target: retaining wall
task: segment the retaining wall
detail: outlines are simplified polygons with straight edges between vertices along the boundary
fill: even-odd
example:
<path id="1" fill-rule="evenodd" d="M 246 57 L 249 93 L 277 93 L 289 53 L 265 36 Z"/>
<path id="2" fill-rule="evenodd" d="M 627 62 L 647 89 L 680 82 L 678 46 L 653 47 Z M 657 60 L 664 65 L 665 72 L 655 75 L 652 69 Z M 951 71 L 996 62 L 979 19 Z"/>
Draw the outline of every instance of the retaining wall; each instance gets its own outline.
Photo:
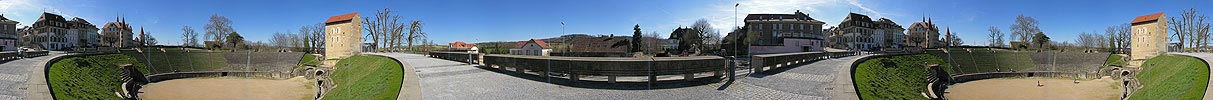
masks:
<path id="1" fill-rule="evenodd" d="M 539 72 L 541 76 L 546 76 L 547 72 L 567 74 L 574 80 L 578 80 L 578 75 L 591 75 L 608 76 L 612 78 L 619 76 L 648 76 L 650 81 L 657 81 L 654 77 L 662 75 L 685 75 L 684 79 L 692 79 L 695 73 L 713 72 L 715 76 L 720 76 L 727 66 L 727 62 L 723 57 L 709 56 L 681 57 L 664 57 L 642 58 L 620 57 L 566 57 L 544 56 L 504 55 L 499 55 L 492 54 L 483 56 L 483 64 L 489 66 L 496 66 L 500 68 L 508 67 L 513 69 L 518 72 L 524 72 L 528 70 Z M 459 57 L 454 58 L 459 60 Z"/>
<path id="2" fill-rule="evenodd" d="M 147 75 L 148 80 L 152 83 L 168 80 L 177 79 L 187 78 L 208 77 L 223 77 L 227 76 L 242 77 L 263 78 L 284 79 L 289 78 L 293 75 L 289 73 L 284 73 L 264 71 L 199 71 L 197 72 L 175 72 L 154 74 L 152 75 Z"/>
<path id="3" fill-rule="evenodd" d="M 799 52 L 795 53 L 786 53 L 774 54 L 754 55 L 751 61 L 751 65 L 756 71 L 760 72 L 771 69 L 787 66 L 793 64 L 797 64 L 809 61 L 827 59 L 832 58 L 836 58 L 856 55 L 856 52 Z"/>

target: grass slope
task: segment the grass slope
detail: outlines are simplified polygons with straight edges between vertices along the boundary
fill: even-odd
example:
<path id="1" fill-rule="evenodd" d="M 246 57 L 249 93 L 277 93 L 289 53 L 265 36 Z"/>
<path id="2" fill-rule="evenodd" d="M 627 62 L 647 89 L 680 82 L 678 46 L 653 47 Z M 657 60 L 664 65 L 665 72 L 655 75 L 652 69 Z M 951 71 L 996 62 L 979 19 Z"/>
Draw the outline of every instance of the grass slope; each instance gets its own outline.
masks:
<path id="1" fill-rule="evenodd" d="M 122 80 L 120 75 L 122 72 L 118 65 L 125 64 L 133 64 L 142 70 L 146 72 L 147 70 L 143 65 L 130 56 L 119 54 L 109 54 L 107 55 L 100 55 L 65 58 L 53 63 L 48 70 L 48 83 L 53 91 L 55 99 L 66 100 L 119 100 L 123 99 L 113 93 L 119 91 Z"/>
<path id="2" fill-rule="evenodd" d="M 320 64 L 321 63 L 317 60 L 318 56 L 310 54 L 304 54 L 299 63 L 300 63 L 299 66 L 310 65 L 315 66 L 319 66 Z"/>
<path id="3" fill-rule="evenodd" d="M 946 69 L 951 67 L 945 63 L 944 59 L 928 54 L 917 54 L 913 55 L 905 55 L 888 57 L 874 58 L 864 61 L 857 66 L 854 73 L 855 84 L 859 93 L 861 98 L 867 99 L 880 100 L 927 99 L 919 94 L 926 91 L 927 80 L 926 65 L 933 64 L 939 64 Z M 884 65 L 887 63 L 892 65 Z"/>
<path id="4" fill-rule="evenodd" d="M 403 70 L 401 65 L 390 58 L 378 56 L 371 56 L 359 55 L 343 59 L 338 62 L 336 66 L 336 71 L 332 75 L 332 79 L 338 85 L 325 96 L 323 100 L 381 100 L 396 99 L 400 89 L 401 83 L 403 80 Z"/>
<path id="5" fill-rule="evenodd" d="M 1197 58 L 1185 56 L 1165 55 L 1160 55 L 1156 57 L 1148 59 L 1143 65 L 1143 72 L 1139 73 L 1137 77 L 1143 86 L 1129 98 L 1135 100 L 1198 100 L 1202 98 L 1207 87 L 1209 71 L 1208 65 Z"/>

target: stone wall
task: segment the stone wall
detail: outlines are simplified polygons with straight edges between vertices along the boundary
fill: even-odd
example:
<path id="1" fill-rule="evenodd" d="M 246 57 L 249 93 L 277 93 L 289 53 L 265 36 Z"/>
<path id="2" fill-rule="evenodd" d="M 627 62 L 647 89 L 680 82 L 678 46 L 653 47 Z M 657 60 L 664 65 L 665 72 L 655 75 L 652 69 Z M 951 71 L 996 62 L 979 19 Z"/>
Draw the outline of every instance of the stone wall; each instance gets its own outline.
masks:
<path id="1" fill-rule="evenodd" d="M 292 74 L 288 73 L 284 73 L 263 71 L 199 71 L 195 72 L 178 72 L 162 73 L 150 75 L 147 76 L 148 80 L 152 83 L 168 80 L 177 79 L 187 78 L 208 77 L 240 77 L 263 78 L 282 79 L 286 79 L 292 77 Z"/>
<path id="2" fill-rule="evenodd" d="M 665 75 L 685 75 L 684 79 L 690 80 L 694 78 L 693 74 L 709 72 L 716 76 L 720 76 L 727 66 L 727 62 L 723 57 L 709 56 L 681 57 L 661 57 L 643 58 L 621 57 L 567 57 L 545 56 L 505 55 L 499 55 L 491 54 L 482 56 L 483 65 L 504 69 L 509 68 L 517 72 L 525 72 L 530 71 L 539 72 L 540 75 L 545 76 L 548 72 L 569 75 L 572 80 L 578 80 L 579 76 L 586 75 L 606 76 L 611 77 L 613 83 L 614 77 L 623 76 L 645 76 L 649 77 L 649 81 L 657 81 L 656 76 Z M 463 57 L 446 57 L 436 56 L 439 58 L 452 58 L 457 61 Z"/>
<path id="3" fill-rule="evenodd" d="M 810 61 L 841 57 L 852 56 L 856 55 L 855 52 L 798 52 L 796 53 L 786 53 L 774 54 L 754 55 L 751 61 L 751 65 L 755 70 L 760 72 L 766 70 L 782 67 L 794 64 L 797 64 Z"/>

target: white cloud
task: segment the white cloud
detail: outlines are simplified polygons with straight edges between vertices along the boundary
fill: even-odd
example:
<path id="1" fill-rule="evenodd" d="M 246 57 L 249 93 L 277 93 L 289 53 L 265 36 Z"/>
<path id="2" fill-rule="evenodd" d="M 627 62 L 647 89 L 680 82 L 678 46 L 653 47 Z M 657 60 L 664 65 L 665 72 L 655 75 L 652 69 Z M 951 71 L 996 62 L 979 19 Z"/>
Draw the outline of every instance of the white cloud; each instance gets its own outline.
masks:
<path id="1" fill-rule="evenodd" d="M 882 13 L 871 9 L 866 6 L 865 6 L 857 0 L 847 0 L 849 4 L 867 12 L 871 13 L 878 17 L 885 18 L 889 18 L 885 16 Z"/>
<path id="2" fill-rule="evenodd" d="M 43 12 L 48 12 L 58 14 L 67 18 L 76 17 L 69 13 L 69 11 L 62 10 L 48 3 L 52 3 L 55 1 L 43 0 L 0 0 L 0 14 L 4 14 L 4 17 L 19 21 L 20 22 L 29 22 L 31 23 L 37 19 L 37 17 L 40 17 Z M 24 25 L 29 25 L 28 23 Z"/>

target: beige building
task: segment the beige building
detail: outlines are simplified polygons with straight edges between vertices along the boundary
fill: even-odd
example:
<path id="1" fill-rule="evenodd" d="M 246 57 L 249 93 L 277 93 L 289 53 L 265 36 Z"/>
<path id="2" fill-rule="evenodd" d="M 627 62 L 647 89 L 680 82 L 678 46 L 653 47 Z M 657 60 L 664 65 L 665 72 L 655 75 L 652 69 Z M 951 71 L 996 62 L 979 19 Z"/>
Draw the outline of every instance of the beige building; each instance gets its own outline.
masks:
<path id="1" fill-rule="evenodd" d="M 1132 26 L 1131 33 L 1131 48 L 1130 55 L 1131 57 L 1130 66 L 1140 66 L 1145 60 L 1160 54 L 1164 54 L 1166 50 L 1168 38 L 1167 25 L 1167 20 L 1163 12 L 1156 13 L 1137 17 L 1131 22 Z"/>
<path id="2" fill-rule="evenodd" d="M 354 55 L 359 54 L 361 50 L 362 34 L 362 26 L 361 19 L 357 12 L 350 13 L 331 17 L 325 22 L 325 49 L 324 53 L 325 59 L 342 59 Z"/>

